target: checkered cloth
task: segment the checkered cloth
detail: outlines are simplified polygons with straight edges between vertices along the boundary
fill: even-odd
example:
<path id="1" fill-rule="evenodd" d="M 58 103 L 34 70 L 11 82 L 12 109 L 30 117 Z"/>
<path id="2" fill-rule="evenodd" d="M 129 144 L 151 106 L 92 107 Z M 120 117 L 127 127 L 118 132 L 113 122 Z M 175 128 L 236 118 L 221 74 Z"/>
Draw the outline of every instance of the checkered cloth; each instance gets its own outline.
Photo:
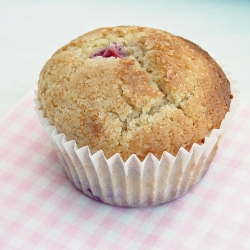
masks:
<path id="1" fill-rule="evenodd" d="M 38 121 L 34 108 L 33 100 L 35 96 L 31 90 L 0 122 L 0 249 L 102 249 L 169 249 L 173 250 L 178 249 L 234 249 L 250 249 L 250 120 L 250 105 L 240 108 L 236 116 L 236 120 L 225 139 L 205 177 L 192 190 L 182 197 L 174 201 L 159 206 L 144 208 L 125 208 L 109 206 L 88 198 L 82 194 L 69 182 L 63 169 L 59 162 L 48 138 Z"/>

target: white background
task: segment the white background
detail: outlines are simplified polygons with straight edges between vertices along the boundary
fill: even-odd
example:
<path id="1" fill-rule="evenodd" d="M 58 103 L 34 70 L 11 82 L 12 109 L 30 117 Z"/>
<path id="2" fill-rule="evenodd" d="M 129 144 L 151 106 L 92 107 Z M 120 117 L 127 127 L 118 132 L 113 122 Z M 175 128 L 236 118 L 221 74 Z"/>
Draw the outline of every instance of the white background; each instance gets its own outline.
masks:
<path id="1" fill-rule="evenodd" d="M 225 66 L 225 70 L 232 73 L 231 77 L 238 82 L 237 88 L 241 91 L 241 106 L 249 102 L 250 88 L 250 1 L 214 0 L 180 0 L 176 1 L 128 0 L 124 1 L 100 0 L 45 1 L 37 0 L 8 1 L 0 0 L 0 118 L 4 115 L 29 89 L 37 83 L 39 73 L 44 64 L 58 48 L 84 33 L 93 29 L 105 26 L 128 25 L 135 25 L 146 26 L 163 29 L 176 35 L 182 36 L 198 44 L 220 63 Z"/>

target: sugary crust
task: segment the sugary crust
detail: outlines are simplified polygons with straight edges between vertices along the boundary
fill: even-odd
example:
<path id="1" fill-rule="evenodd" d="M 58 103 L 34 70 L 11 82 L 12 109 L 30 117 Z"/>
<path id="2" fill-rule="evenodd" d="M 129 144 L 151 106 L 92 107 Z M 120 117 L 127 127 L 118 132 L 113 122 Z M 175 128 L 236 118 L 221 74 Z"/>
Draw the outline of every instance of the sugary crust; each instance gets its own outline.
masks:
<path id="1" fill-rule="evenodd" d="M 65 133 L 68 140 L 76 140 L 78 147 L 88 145 L 93 153 L 101 149 L 103 150 L 107 158 L 119 152 L 125 161 L 133 153 L 143 160 L 149 151 L 159 158 L 165 150 L 175 155 L 181 146 L 189 150 L 194 142 L 201 144 L 205 136 L 209 135 L 212 129 L 220 127 L 221 122 L 229 109 L 231 98 L 230 84 L 222 70 L 209 54 L 190 41 L 156 29 L 132 26 L 118 26 L 120 27 L 98 29 L 79 37 L 57 51 L 43 68 L 40 75 L 38 97 L 41 102 L 45 117 L 49 118 L 51 123 L 61 132 Z M 121 46 L 126 56 L 122 58 L 106 58 L 98 57 L 92 58 L 93 54 L 107 46 L 113 41 Z"/>

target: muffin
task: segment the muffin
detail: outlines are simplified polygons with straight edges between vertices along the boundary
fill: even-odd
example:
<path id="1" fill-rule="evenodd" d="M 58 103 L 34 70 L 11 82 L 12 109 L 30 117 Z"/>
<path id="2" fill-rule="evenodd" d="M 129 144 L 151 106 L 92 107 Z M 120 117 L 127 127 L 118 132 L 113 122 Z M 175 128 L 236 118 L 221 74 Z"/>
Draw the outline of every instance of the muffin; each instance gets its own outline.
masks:
<path id="1" fill-rule="evenodd" d="M 38 106 L 45 128 L 53 126 L 53 131 L 48 132 L 52 142 L 72 182 L 87 195 L 111 204 L 127 206 L 153 205 L 174 199 L 183 194 L 203 176 L 216 151 L 218 141 L 222 132 L 221 125 L 230 109 L 231 100 L 233 97 L 229 81 L 221 68 L 208 53 L 192 42 L 164 31 L 151 28 L 134 26 L 118 26 L 98 29 L 82 35 L 57 51 L 45 65 L 40 74 L 38 85 Z M 66 135 L 64 139 L 57 134 Z M 65 144 L 71 146 L 67 150 Z M 95 186 L 95 192 L 91 184 Z"/>

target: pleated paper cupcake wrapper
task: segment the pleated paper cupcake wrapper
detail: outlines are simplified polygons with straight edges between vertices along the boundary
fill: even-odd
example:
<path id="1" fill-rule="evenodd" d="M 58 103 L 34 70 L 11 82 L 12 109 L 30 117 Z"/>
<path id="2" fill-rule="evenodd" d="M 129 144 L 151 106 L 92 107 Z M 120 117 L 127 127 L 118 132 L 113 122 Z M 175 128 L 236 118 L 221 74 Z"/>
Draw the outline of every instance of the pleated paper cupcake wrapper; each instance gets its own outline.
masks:
<path id="1" fill-rule="evenodd" d="M 43 118 L 43 111 L 39 110 L 40 104 L 36 97 L 35 101 L 37 113 L 41 124 L 47 133 L 54 147 L 58 157 L 64 168 L 70 181 L 80 190 L 86 195 L 99 201 L 113 205 L 129 207 L 135 207 L 155 205 L 170 201 L 179 197 L 184 194 L 201 179 L 206 172 L 222 140 L 233 121 L 233 116 L 239 104 L 237 97 L 238 91 L 233 88 L 232 91 L 234 97 L 231 103 L 230 109 L 222 123 L 220 129 L 214 129 L 202 145 L 194 144 L 189 152 L 181 147 L 176 157 L 167 152 L 163 153 L 160 161 L 152 154 L 148 154 L 144 161 L 141 162 L 136 155 L 131 155 L 125 163 L 118 153 L 107 160 L 102 150 L 92 154 L 88 146 L 78 148 L 75 141 L 67 141 L 66 137 L 63 133 L 58 134 L 56 127 L 51 125 L 48 118 Z"/>

